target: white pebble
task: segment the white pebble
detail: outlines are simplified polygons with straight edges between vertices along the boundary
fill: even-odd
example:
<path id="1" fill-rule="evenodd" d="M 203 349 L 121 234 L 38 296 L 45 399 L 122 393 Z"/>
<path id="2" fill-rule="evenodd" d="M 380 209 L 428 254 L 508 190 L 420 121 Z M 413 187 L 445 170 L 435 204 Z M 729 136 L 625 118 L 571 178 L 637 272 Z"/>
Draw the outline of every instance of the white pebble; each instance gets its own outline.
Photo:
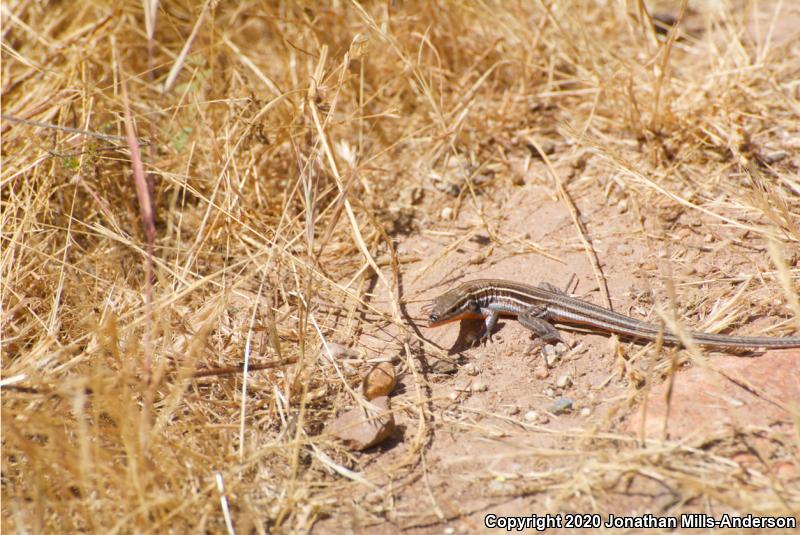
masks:
<path id="1" fill-rule="evenodd" d="M 472 362 L 467 362 L 463 367 L 464 371 L 470 376 L 474 376 L 478 375 L 480 371 L 476 365 Z"/>
<path id="2" fill-rule="evenodd" d="M 571 377 L 567 374 L 558 377 L 556 382 L 556 386 L 559 388 L 565 388 L 571 385 L 572 381 Z"/>
<path id="3" fill-rule="evenodd" d="M 471 390 L 474 392 L 484 392 L 488 390 L 488 385 L 484 384 L 486 383 L 477 382 L 472 386 Z"/>

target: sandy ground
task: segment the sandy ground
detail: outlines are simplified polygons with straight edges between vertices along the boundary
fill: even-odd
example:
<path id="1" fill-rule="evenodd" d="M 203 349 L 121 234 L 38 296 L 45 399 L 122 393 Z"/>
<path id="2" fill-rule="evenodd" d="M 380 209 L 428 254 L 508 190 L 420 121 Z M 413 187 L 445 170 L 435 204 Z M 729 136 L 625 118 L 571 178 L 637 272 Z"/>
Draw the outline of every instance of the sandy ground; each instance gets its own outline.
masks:
<path id="1" fill-rule="evenodd" d="M 780 370 L 783 377 L 800 368 L 800 350 L 789 350 L 743 355 L 709 351 L 701 369 L 694 365 L 677 373 L 668 415 L 665 393 L 668 383 L 652 372 L 655 361 L 681 357 L 678 350 L 624 342 L 602 334 L 561 332 L 570 350 L 550 369 L 539 348 L 529 353 L 531 333 L 511 319 L 500 321 L 492 342 L 479 346 L 469 343 L 481 321 L 454 323 L 434 329 L 426 327 L 423 308 L 429 299 L 465 279 L 499 278 L 532 283 L 546 281 L 563 288 L 575 277 L 574 295 L 602 305 L 602 299 L 590 264 L 567 209 L 536 183 L 543 167 L 536 164 L 520 172 L 523 185 L 480 198 L 481 216 L 497 234 L 509 238 L 509 247 L 486 249 L 486 235 L 479 232 L 436 261 L 439 252 L 465 236 L 462 229 L 475 229 L 480 215 L 467 206 L 454 221 L 435 220 L 400 244 L 398 251 L 427 259 L 406 267 L 404 285 L 413 302 L 407 307 L 423 337 L 445 351 L 459 363 L 450 373 L 435 373 L 448 365 L 428 360 L 425 391 L 433 433 L 424 455 L 424 472 L 399 485 L 386 509 L 391 522 L 380 527 L 381 532 L 441 533 L 443 519 L 452 533 L 482 531 L 486 514 L 526 515 L 558 512 L 673 515 L 707 510 L 703 504 L 651 476 L 634 471 L 596 501 L 588 477 L 580 499 L 558 490 L 565 472 L 580 480 L 584 464 L 602 461 L 581 455 L 600 437 L 614 437 L 623 448 L 642 436 L 700 443 L 733 426 L 767 425 L 792 439 L 791 411 L 779 399 L 800 399 L 800 384 L 791 378 L 777 384 L 769 370 Z M 667 272 L 677 289 L 679 308 L 708 289 L 691 283 L 700 273 L 749 271 L 755 258 L 747 247 L 730 247 L 715 238 L 714 223 L 694 214 L 680 213 L 677 218 L 691 219 L 691 232 L 668 244 L 648 247 L 647 224 L 642 225 L 633 210 L 603 202 L 602 191 L 588 187 L 575 201 L 598 254 L 614 309 L 641 319 L 659 321 L 652 304 L 668 302 L 657 266 L 683 266 L 681 272 Z M 406 454 L 406 441 L 414 430 L 413 410 L 398 412 L 399 431 L 392 442 L 367 453 L 366 473 L 374 477 L 387 465 Z M 374 530 L 378 527 L 359 514 L 359 506 L 371 502 L 355 488 L 352 508 L 321 522 L 315 531 L 322 533 L 332 526 Z M 396 333 L 376 332 L 363 336 L 361 346 L 383 356 L 397 351 Z M 768 443 L 760 443 L 751 449 L 741 445 L 733 459 L 742 470 L 772 450 Z M 394 407 L 414 405 L 414 389 L 407 374 L 393 399 Z M 796 484 L 799 475 L 789 462 L 775 462 L 774 471 L 784 484 Z M 572 399 L 573 408 L 564 414 L 552 414 L 558 398 Z M 688 316 L 680 309 L 686 326 L 702 326 L 702 318 Z M 758 324 L 770 324 L 768 317 L 751 323 L 749 333 L 758 334 Z M 552 258 L 519 250 L 535 246 Z M 615 463 L 612 448 L 602 462 Z M 559 474 L 550 484 L 547 473 Z"/>

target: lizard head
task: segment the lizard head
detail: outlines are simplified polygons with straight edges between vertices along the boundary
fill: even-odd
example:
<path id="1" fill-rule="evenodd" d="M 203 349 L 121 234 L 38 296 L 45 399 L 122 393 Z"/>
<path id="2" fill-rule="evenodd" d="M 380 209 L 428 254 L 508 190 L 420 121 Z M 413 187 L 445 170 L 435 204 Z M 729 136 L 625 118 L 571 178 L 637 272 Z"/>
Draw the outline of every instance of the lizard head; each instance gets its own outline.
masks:
<path id="1" fill-rule="evenodd" d="M 462 287 L 458 287 L 447 292 L 435 298 L 432 303 L 428 305 L 429 315 L 429 326 L 433 327 L 445 324 L 450 322 L 472 317 L 482 317 L 477 302 Z"/>

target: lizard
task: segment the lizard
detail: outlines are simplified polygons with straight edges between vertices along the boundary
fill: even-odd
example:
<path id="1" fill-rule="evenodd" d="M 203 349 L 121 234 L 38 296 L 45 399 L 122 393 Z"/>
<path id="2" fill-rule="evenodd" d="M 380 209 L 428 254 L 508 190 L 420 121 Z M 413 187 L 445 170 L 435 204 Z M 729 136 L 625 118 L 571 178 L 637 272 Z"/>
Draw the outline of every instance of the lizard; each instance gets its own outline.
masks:
<path id="1" fill-rule="evenodd" d="M 479 279 L 466 282 L 436 297 L 429 306 L 429 326 L 434 327 L 454 321 L 471 318 L 479 318 L 485 320 L 480 339 L 490 338 L 499 316 L 515 316 L 518 322 L 531 331 L 544 343 L 552 343 L 561 340 L 553 322 L 585 326 L 593 330 L 619 334 L 631 338 L 651 341 L 662 340 L 665 344 L 678 345 L 682 342 L 675 334 L 658 325 L 641 321 L 574 297 L 548 283 L 543 283 L 538 286 L 497 279 Z M 787 348 L 800 347 L 800 336 L 780 337 L 736 336 L 689 331 L 688 335 L 696 344 L 717 348 Z"/>

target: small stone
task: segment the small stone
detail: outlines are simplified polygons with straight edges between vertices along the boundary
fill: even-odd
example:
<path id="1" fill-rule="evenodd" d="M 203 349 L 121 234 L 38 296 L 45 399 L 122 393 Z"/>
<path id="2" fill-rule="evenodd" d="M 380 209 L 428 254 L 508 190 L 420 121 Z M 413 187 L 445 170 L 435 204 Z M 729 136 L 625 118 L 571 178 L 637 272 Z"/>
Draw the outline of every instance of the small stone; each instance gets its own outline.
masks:
<path id="1" fill-rule="evenodd" d="M 572 399 L 565 397 L 561 397 L 556 400 L 550 407 L 548 410 L 553 414 L 558 415 L 566 413 L 571 411 L 573 407 L 574 403 Z"/>
<path id="2" fill-rule="evenodd" d="M 525 421 L 530 423 L 534 423 L 538 420 L 540 415 L 537 411 L 533 410 L 530 410 L 525 413 L 524 417 Z"/>
<path id="3" fill-rule="evenodd" d="M 555 392 L 553 388 L 548 387 L 545 391 L 545 393 L 548 398 L 552 398 L 555 396 Z"/>
<path id="4" fill-rule="evenodd" d="M 471 390 L 473 392 L 484 392 L 488 390 L 488 386 L 484 383 L 480 382 L 477 382 L 472 385 Z"/>
<path id="5" fill-rule="evenodd" d="M 474 376 L 479 375 L 480 371 L 477 366 L 472 362 L 467 362 L 463 367 L 464 371 L 470 376 Z"/>
<path id="6" fill-rule="evenodd" d="M 483 263 L 486 259 L 487 255 L 486 250 L 481 252 L 477 252 L 473 255 L 472 255 L 468 261 L 472 265 L 478 265 Z"/>
<path id="7" fill-rule="evenodd" d="M 362 391 L 367 399 L 370 400 L 380 397 L 389 395 L 396 385 L 397 380 L 394 366 L 389 362 L 382 362 L 377 364 L 368 372 L 363 381 L 362 386 Z"/>
<path id="8" fill-rule="evenodd" d="M 555 345 L 555 351 L 556 355 L 561 356 L 565 354 L 569 349 L 567 345 L 562 342 L 557 342 Z"/>
<path id="9" fill-rule="evenodd" d="M 534 377 L 541 380 L 545 379 L 549 376 L 549 372 L 546 366 L 539 366 L 535 369 L 534 373 Z"/>
<path id="10" fill-rule="evenodd" d="M 580 415 L 585 417 L 590 415 L 592 411 L 590 407 L 582 407 L 580 411 Z"/>
<path id="11" fill-rule="evenodd" d="M 542 352 L 544 356 L 546 364 L 548 368 L 553 368 L 559 360 L 559 356 L 553 346 L 548 344 L 542 347 Z"/>
<path id="12" fill-rule="evenodd" d="M 570 376 L 571 375 L 565 374 L 560 376 L 559 376 L 556 381 L 556 386 L 563 389 L 572 385 L 572 380 Z"/>
<path id="13" fill-rule="evenodd" d="M 506 410 L 506 414 L 509 416 L 513 416 L 519 413 L 521 409 L 517 406 L 511 406 Z"/>
<path id="14" fill-rule="evenodd" d="M 451 220 L 453 216 L 454 210 L 450 207 L 446 207 L 442 209 L 441 214 L 441 219 L 446 220 Z"/>
<path id="15" fill-rule="evenodd" d="M 783 150 L 777 150 L 769 153 L 764 157 L 764 161 L 768 164 L 775 163 L 784 159 L 788 156 L 788 152 Z"/>

